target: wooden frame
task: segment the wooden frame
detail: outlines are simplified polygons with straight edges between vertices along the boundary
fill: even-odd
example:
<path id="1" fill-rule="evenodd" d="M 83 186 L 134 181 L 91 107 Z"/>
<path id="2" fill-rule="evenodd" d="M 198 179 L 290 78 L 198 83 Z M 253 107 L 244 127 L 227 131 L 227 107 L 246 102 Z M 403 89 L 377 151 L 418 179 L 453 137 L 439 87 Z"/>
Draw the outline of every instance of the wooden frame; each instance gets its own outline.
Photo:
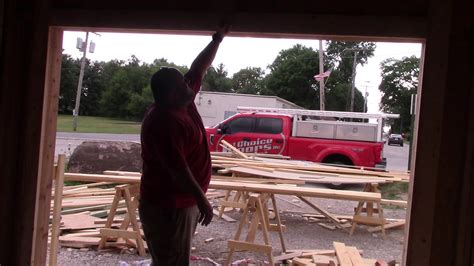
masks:
<path id="1" fill-rule="evenodd" d="M 320 10 L 313 4 L 299 6 L 292 2 L 287 9 L 276 1 L 273 5 L 241 3 L 243 7 L 211 5 L 214 12 L 206 11 L 189 2 L 191 8 L 183 9 L 184 4 L 157 3 L 149 8 L 140 0 L 131 4 L 127 1 L 103 1 L 95 11 L 87 2 L 66 5 L 64 1 L 43 0 L 22 0 L 18 9 L 14 0 L 6 0 L 2 25 L 2 38 L 0 113 L 4 127 L 0 133 L 0 164 L 2 183 L 0 190 L 0 216 L 9 218 L 3 220 L 0 235 L 1 248 L 0 263 L 7 265 L 44 264 L 46 251 L 45 231 L 47 222 L 45 213 L 50 187 L 45 176 L 51 176 L 54 150 L 54 111 L 57 106 L 59 71 L 58 64 L 46 63 L 58 60 L 62 30 L 51 26 L 62 26 L 79 29 L 86 27 L 124 29 L 128 31 L 147 30 L 158 28 L 169 31 L 180 30 L 184 33 L 209 33 L 222 17 L 234 17 L 234 31 L 244 36 L 277 37 L 299 36 L 352 39 L 406 41 L 425 40 L 423 75 L 418 119 L 418 137 L 415 143 L 417 158 L 413 173 L 416 177 L 410 188 L 412 195 L 409 201 L 412 211 L 408 218 L 405 261 L 407 265 L 467 265 L 473 263 L 473 214 L 468 211 L 474 203 L 473 141 L 471 137 L 474 125 L 473 66 L 473 43 L 467 36 L 473 36 L 472 1 L 466 0 L 447 1 L 431 0 L 416 1 L 412 7 L 403 1 L 388 12 L 385 7 L 372 1 L 354 6 L 348 1 L 344 12 L 338 12 L 343 3 L 322 3 Z"/>

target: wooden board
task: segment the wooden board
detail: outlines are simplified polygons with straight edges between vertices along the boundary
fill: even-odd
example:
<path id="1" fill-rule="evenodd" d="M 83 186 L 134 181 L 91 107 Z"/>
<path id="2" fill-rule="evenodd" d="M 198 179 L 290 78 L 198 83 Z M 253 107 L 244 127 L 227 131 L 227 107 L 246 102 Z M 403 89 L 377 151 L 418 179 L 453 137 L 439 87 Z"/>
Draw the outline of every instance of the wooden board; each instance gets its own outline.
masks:
<path id="1" fill-rule="evenodd" d="M 292 259 L 292 258 L 301 256 L 304 253 L 301 251 L 297 251 L 299 252 L 292 252 L 287 254 L 283 254 L 274 257 L 274 262 L 284 261 L 285 260 Z"/>
<path id="2" fill-rule="evenodd" d="M 335 249 L 336 255 L 339 261 L 340 266 L 352 266 L 352 263 L 349 255 L 347 251 L 346 247 L 344 243 L 337 242 L 333 242 L 334 247 Z"/>
<path id="3" fill-rule="evenodd" d="M 366 178 L 344 177 L 338 177 L 330 175 L 319 174 L 297 173 L 293 173 L 275 170 L 276 171 L 270 172 L 266 171 L 248 167 L 233 167 L 228 169 L 228 170 L 232 172 L 249 174 L 255 176 L 259 176 L 268 178 L 272 178 L 294 180 L 298 180 L 312 183 L 327 184 L 339 183 L 342 184 L 355 184 L 378 183 L 385 183 L 386 181 L 382 179 L 372 178 L 370 179 Z"/>
<path id="4" fill-rule="evenodd" d="M 399 200 L 394 200 L 382 199 L 381 202 L 381 204 L 386 205 L 397 206 L 406 208 L 408 207 L 408 203 L 407 201 Z"/>
<path id="5" fill-rule="evenodd" d="M 249 157 L 245 154 L 226 141 L 222 139 L 220 141 L 224 146 L 230 150 L 236 155 L 241 158 L 248 159 Z"/>
<path id="6" fill-rule="evenodd" d="M 307 183 L 303 180 L 278 179 L 276 178 L 257 178 L 253 177 L 235 176 L 228 176 L 212 175 L 212 179 L 215 180 L 229 181 L 238 182 L 242 181 L 243 182 L 265 183 L 288 184 L 304 184 Z"/>
<path id="7" fill-rule="evenodd" d="M 68 181 L 74 181 L 95 182 L 102 182 L 123 183 L 128 184 L 135 183 L 139 183 L 140 181 L 140 177 L 136 176 L 125 176 L 111 175 L 89 174 L 67 173 L 65 173 L 65 180 Z"/>
<path id="8" fill-rule="evenodd" d="M 221 218 L 228 222 L 232 223 L 236 222 L 236 220 L 224 214 L 223 215 L 222 213 Z M 218 211 L 213 209 L 213 214 L 217 216 L 219 216 L 219 212 Z"/>
<path id="9" fill-rule="evenodd" d="M 246 191 L 252 192 L 289 195 L 293 195 L 324 198 L 356 201 L 379 202 L 381 198 L 381 194 L 372 192 L 345 191 L 339 190 L 317 188 L 301 187 L 282 185 L 256 184 L 231 182 L 211 180 L 209 188 L 229 190 Z"/>
<path id="10" fill-rule="evenodd" d="M 406 223 L 405 220 L 400 221 L 390 222 L 384 225 L 384 229 L 388 229 L 392 228 L 403 227 L 405 224 Z M 382 230 L 382 227 L 380 226 L 376 226 L 378 227 L 369 228 L 368 231 L 371 232 L 377 232 Z"/>
<path id="11" fill-rule="evenodd" d="M 66 246 L 69 244 L 75 244 L 84 246 L 94 246 L 98 245 L 99 241 L 100 241 L 100 237 L 86 237 L 68 236 L 61 236 L 60 235 L 59 240 L 61 244 Z"/>
<path id="12" fill-rule="evenodd" d="M 233 248 L 237 250 L 246 250 L 263 253 L 267 254 L 271 253 L 272 249 L 271 245 L 262 244 L 258 244 L 241 241 L 233 240 L 229 240 L 228 242 L 228 246 L 229 248 Z"/>
<path id="13" fill-rule="evenodd" d="M 51 233 L 50 257 L 49 264 L 53 266 L 57 265 L 57 256 L 59 248 L 59 238 L 61 218 L 62 200 L 62 194 L 64 183 L 65 157 L 64 153 L 58 156 L 58 165 L 54 167 L 55 171 L 54 175 L 55 179 L 54 181 L 55 187 L 55 191 L 59 192 L 54 194 L 53 209 L 53 213 Z"/>
<path id="14" fill-rule="evenodd" d="M 353 222 L 370 225 L 381 225 L 386 223 L 386 220 L 383 218 L 375 217 L 371 217 L 356 215 L 354 215 L 353 220 Z"/>
<path id="15" fill-rule="evenodd" d="M 336 264 L 335 259 L 334 257 L 323 255 L 312 255 L 312 259 L 316 266 L 325 266 L 330 265 L 331 261 L 333 261 L 335 265 Z"/>
<path id="16" fill-rule="evenodd" d="M 62 218 L 63 226 L 60 228 L 63 230 L 77 230 L 81 229 L 96 228 L 101 226 L 94 223 L 98 219 L 96 218 L 86 214 L 74 214 L 70 215 L 63 215 Z"/>
<path id="17" fill-rule="evenodd" d="M 357 249 L 358 248 L 352 247 L 346 247 L 346 250 L 349 255 L 350 258 L 353 266 L 364 266 L 365 264 Z"/>

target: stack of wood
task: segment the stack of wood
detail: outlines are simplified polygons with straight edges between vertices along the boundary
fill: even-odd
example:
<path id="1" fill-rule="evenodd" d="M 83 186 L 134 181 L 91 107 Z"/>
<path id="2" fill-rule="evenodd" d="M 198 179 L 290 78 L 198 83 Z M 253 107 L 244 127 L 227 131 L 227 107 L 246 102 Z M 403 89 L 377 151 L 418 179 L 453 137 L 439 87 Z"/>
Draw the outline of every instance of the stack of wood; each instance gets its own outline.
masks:
<path id="1" fill-rule="evenodd" d="M 323 266 L 396 266 L 400 265 L 394 262 L 394 261 L 387 263 L 382 260 L 362 258 L 362 252 L 355 247 L 351 246 L 347 246 L 343 243 L 337 242 L 333 242 L 334 250 L 290 250 L 286 253 L 279 256 L 273 257 L 276 264 L 285 262 L 291 265 Z"/>
<path id="2" fill-rule="evenodd" d="M 222 145 L 231 152 L 226 153 L 218 152 L 211 153 L 212 163 L 213 168 L 218 168 L 220 173 L 233 173 L 245 176 L 256 176 L 270 178 L 300 180 L 305 182 L 329 184 L 385 183 L 396 182 L 409 182 L 409 175 L 407 172 L 395 171 L 388 171 L 375 168 L 347 166 L 344 167 L 303 161 L 288 160 L 288 157 L 279 155 L 263 154 L 244 154 L 227 142 L 222 141 Z"/>
<path id="3" fill-rule="evenodd" d="M 58 236 L 60 245 L 64 247 L 83 248 L 96 248 L 100 240 L 100 229 L 104 228 L 112 205 L 118 184 L 131 184 L 139 182 L 139 177 L 129 177 L 127 182 L 112 183 L 101 181 L 111 179 L 104 175 L 84 175 L 80 174 L 66 173 L 65 180 L 81 180 L 88 179 L 91 183 L 72 186 L 64 186 L 62 191 L 60 211 L 59 230 Z M 127 209 L 124 200 L 120 200 L 118 206 L 116 214 L 120 215 L 113 219 L 112 228 L 119 228 L 124 220 L 123 215 L 127 213 Z M 209 190 L 207 194 L 209 200 L 225 196 L 224 194 L 215 190 Z M 134 247 L 125 241 L 118 241 L 114 244 L 117 248 L 132 248 Z M 51 220 L 53 220 L 54 204 L 54 200 L 51 201 Z M 57 193 L 53 190 L 53 196 Z M 113 245 L 108 245 L 109 248 Z"/>
<path id="4" fill-rule="evenodd" d="M 406 202 L 385 200 L 380 200 L 380 194 L 370 192 L 342 191 L 302 187 L 297 186 L 308 182 L 317 183 L 367 183 L 376 184 L 392 182 L 408 182 L 409 177 L 407 173 L 385 171 L 370 169 L 337 167 L 308 162 L 293 161 L 284 156 L 260 154 L 244 154 L 230 144 L 222 142 L 231 153 L 212 153 L 212 166 L 222 173 L 231 173 L 233 177 L 218 175 L 213 176 L 210 189 L 207 194 L 209 199 L 221 198 L 225 196 L 221 190 L 261 192 L 296 196 L 302 200 L 306 197 L 317 197 L 339 199 L 359 198 L 370 201 L 376 201 L 385 204 L 401 206 L 406 206 Z M 52 201 L 51 210 L 53 232 L 51 238 L 59 239 L 60 245 L 67 247 L 83 248 L 98 247 L 100 240 L 100 230 L 104 228 L 113 202 L 117 184 L 138 184 L 140 180 L 140 173 L 132 172 L 107 171 L 102 174 L 90 174 L 64 173 L 64 167 L 62 178 L 55 177 L 54 201 Z M 328 219 L 330 229 L 335 225 L 340 228 L 345 228 L 344 224 L 350 222 L 352 215 L 344 218 L 325 213 L 323 209 L 319 214 L 308 214 L 308 220 L 318 220 L 319 224 L 325 224 L 324 219 Z M 120 201 L 117 206 L 116 214 L 125 214 L 127 210 L 124 201 Z M 110 228 L 119 228 L 123 221 L 123 217 L 114 217 Z M 113 242 L 116 247 L 134 247 L 124 240 Z M 88 183 L 63 187 L 64 181 L 78 181 Z M 390 222 L 395 222 L 394 226 L 403 225 L 403 220 L 386 220 Z M 235 222 L 235 220 L 223 215 L 228 221 Z M 348 198 L 340 198 L 345 194 L 350 194 Z M 55 224 L 59 226 L 54 230 Z"/>
<path id="5" fill-rule="evenodd" d="M 358 167 L 344 167 L 310 162 L 289 160 L 286 156 L 263 154 L 245 154 L 223 140 L 221 146 L 230 152 L 225 152 L 212 153 L 212 165 L 220 174 L 232 174 L 232 177 L 226 179 L 222 176 L 214 176 L 212 180 L 231 180 L 248 183 L 271 183 L 283 186 L 298 185 L 307 183 L 328 184 L 365 184 L 364 192 L 370 192 L 381 193 L 378 189 L 379 184 L 409 181 L 409 172 L 389 171 L 379 169 Z M 356 210 L 357 222 L 370 223 L 375 227 L 368 228 L 370 232 L 382 231 L 385 236 L 384 229 L 400 227 L 406 223 L 403 219 L 383 219 L 383 210 L 380 205 L 391 205 L 407 208 L 407 201 L 382 199 L 371 204 L 362 199 L 358 202 L 361 207 Z M 334 230 L 338 228 L 343 229 L 353 227 L 351 233 L 354 229 L 352 220 L 355 216 L 347 216 L 340 218 L 328 212 L 296 193 L 296 197 L 316 210 L 319 214 L 307 216 L 309 220 L 327 229 Z M 343 191 L 334 192 L 334 194 L 341 194 L 341 199 L 352 200 L 359 196 L 351 195 L 345 197 Z M 367 213 L 371 217 L 361 216 L 361 211 Z M 371 213 L 376 213 L 379 217 L 374 217 Z"/>

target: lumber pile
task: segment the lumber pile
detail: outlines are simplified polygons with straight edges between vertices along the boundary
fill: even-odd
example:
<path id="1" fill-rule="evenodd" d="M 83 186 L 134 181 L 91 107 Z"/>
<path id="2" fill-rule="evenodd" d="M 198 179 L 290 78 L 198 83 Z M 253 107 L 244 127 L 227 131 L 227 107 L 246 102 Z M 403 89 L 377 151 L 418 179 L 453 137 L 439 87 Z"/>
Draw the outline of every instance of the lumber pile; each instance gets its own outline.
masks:
<path id="1" fill-rule="evenodd" d="M 244 154 L 228 143 L 223 143 L 229 153 L 212 153 L 212 166 L 221 173 L 233 175 L 213 175 L 207 195 L 209 199 L 226 198 L 222 201 L 235 207 L 246 202 L 232 202 L 229 197 L 232 191 L 240 195 L 251 193 L 262 193 L 270 195 L 293 195 L 316 210 L 318 214 L 310 214 L 307 218 L 330 230 L 337 228 L 347 230 L 355 216 L 348 215 L 343 218 L 327 212 L 309 200 L 310 197 L 355 201 L 367 203 L 359 208 L 362 212 L 368 210 L 372 213 L 371 205 L 385 205 L 406 206 L 406 201 L 384 200 L 377 190 L 363 191 L 336 190 L 323 188 L 301 187 L 304 183 L 357 183 L 375 186 L 382 183 L 399 182 L 408 182 L 408 173 L 382 171 L 373 169 L 337 167 L 309 162 L 294 161 L 281 155 Z M 102 248 L 116 247 L 121 248 L 138 248 L 137 243 L 138 235 L 144 235 L 136 230 L 133 234 L 128 232 L 130 205 L 121 199 L 114 203 L 117 187 L 121 185 L 138 185 L 140 181 L 140 172 L 106 171 L 102 174 L 64 173 L 64 167 L 57 167 L 55 173 L 55 185 L 51 209 L 51 242 L 58 240 L 61 246 L 80 248 L 96 248 L 101 242 L 101 236 L 114 234 L 118 236 L 109 241 L 102 241 Z M 369 229 L 371 232 L 403 226 L 404 220 L 385 219 L 386 223 Z M 216 215 L 231 222 L 237 222 L 223 213 L 226 209 L 224 205 L 220 211 L 215 211 Z M 62 186 L 64 181 L 77 181 L 86 183 L 73 186 Z M 134 213 L 135 218 L 139 224 L 138 214 Z M 119 236 L 134 236 L 129 239 Z M 111 218 L 111 208 L 113 207 L 113 217 Z M 119 235 L 115 229 L 122 230 Z"/>
<path id="2" fill-rule="evenodd" d="M 347 246 L 343 243 L 337 242 L 333 242 L 334 249 L 330 250 L 290 250 L 285 253 L 278 256 L 274 257 L 274 261 L 277 265 L 280 264 L 286 263 L 290 265 L 325 266 L 366 266 L 387 265 L 395 266 L 400 265 L 394 262 L 387 263 L 381 260 L 364 258 L 362 256 L 362 252 L 355 247 L 351 246 Z"/>
<path id="3" fill-rule="evenodd" d="M 259 157 L 254 157 L 245 159 L 211 154 L 213 168 L 218 168 L 220 173 L 235 173 L 243 176 L 247 175 L 265 177 L 263 178 L 298 179 L 308 182 L 317 183 L 379 183 L 402 182 L 409 182 L 409 177 L 408 173 L 392 171 L 378 171 L 331 166 L 310 162 L 305 162 Z"/>
<path id="4" fill-rule="evenodd" d="M 385 228 L 394 228 L 404 226 L 404 221 L 389 222 L 384 216 L 382 205 L 389 205 L 407 208 L 407 201 L 380 199 L 371 198 L 372 194 L 380 197 L 379 184 L 410 181 L 408 172 L 388 171 L 379 169 L 358 167 L 345 167 L 302 161 L 295 161 L 279 155 L 255 154 L 244 154 L 227 142 L 222 141 L 220 145 L 229 153 L 211 153 L 212 165 L 220 174 L 231 174 L 233 179 L 241 183 L 231 186 L 222 182 L 235 181 L 214 175 L 212 187 L 236 192 L 234 198 L 236 202 L 229 201 L 230 197 L 229 191 L 222 203 L 220 214 L 228 207 L 234 207 L 242 203 L 237 202 L 242 191 L 248 191 L 260 193 L 269 193 L 289 195 L 293 195 L 312 208 L 319 214 L 323 215 L 323 219 L 311 217 L 310 221 L 316 221 L 318 225 L 330 230 L 351 228 L 350 233 L 351 235 L 358 224 L 372 225 L 370 232 L 382 231 L 385 238 Z M 358 206 L 355 210 L 355 214 L 349 219 L 340 220 L 332 214 L 326 211 L 304 197 L 314 197 L 358 201 Z M 364 184 L 363 194 L 357 194 L 353 191 L 329 190 L 313 191 L 309 192 L 302 187 L 290 188 L 296 184 L 303 184 L 306 183 L 331 184 Z M 278 187 L 269 188 L 273 185 L 278 185 Z"/>
<path id="5" fill-rule="evenodd" d="M 221 173 L 238 173 L 246 175 L 257 176 L 268 178 L 302 179 L 308 182 L 321 183 L 369 183 L 406 182 L 410 181 L 408 172 L 394 171 L 388 171 L 374 168 L 350 166 L 344 166 L 344 167 L 311 162 L 290 160 L 285 156 L 269 154 L 245 154 L 227 142 L 222 140 L 220 145 L 231 152 L 226 153 L 222 152 L 215 152 L 211 153 L 212 167 L 219 169 Z"/>
<path id="6" fill-rule="evenodd" d="M 106 232 L 105 228 L 119 229 L 124 227 L 124 220 L 126 220 L 127 208 L 126 200 L 122 199 L 118 201 L 115 207 L 114 215 L 117 214 L 108 226 L 107 219 L 109 217 L 116 193 L 117 187 L 124 184 L 138 184 L 140 179 L 135 172 L 135 176 L 106 175 L 77 174 L 73 173 L 63 173 L 63 179 L 71 181 L 92 182 L 73 186 L 57 186 L 61 190 L 53 189 L 53 199 L 51 203 L 51 228 L 59 225 L 54 236 L 50 235 L 50 239 L 58 239 L 59 246 L 77 248 L 97 248 L 101 239 L 101 230 Z M 107 243 L 104 247 L 108 248 L 131 249 L 137 249 L 136 243 L 122 239 L 115 239 L 114 243 Z M 223 193 L 212 189 L 206 194 L 209 200 L 217 198 L 223 197 Z M 139 220 L 135 205 L 135 215 L 137 222 Z M 57 219 L 53 220 L 55 210 L 57 213 Z"/>

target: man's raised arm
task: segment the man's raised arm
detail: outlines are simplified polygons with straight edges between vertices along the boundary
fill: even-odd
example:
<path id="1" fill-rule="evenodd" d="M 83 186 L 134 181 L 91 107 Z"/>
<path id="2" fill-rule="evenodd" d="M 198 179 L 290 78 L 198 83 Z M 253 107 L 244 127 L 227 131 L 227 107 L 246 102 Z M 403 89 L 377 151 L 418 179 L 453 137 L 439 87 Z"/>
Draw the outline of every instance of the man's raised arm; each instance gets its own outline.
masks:
<path id="1" fill-rule="evenodd" d="M 214 59 L 218 49 L 220 43 L 227 34 L 229 30 L 230 25 L 226 25 L 219 28 L 212 36 L 212 40 L 205 48 L 196 58 L 193 62 L 190 68 L 189 73 L 196 77 L 202 79 L 205 73 L 212 63 Z"/>

